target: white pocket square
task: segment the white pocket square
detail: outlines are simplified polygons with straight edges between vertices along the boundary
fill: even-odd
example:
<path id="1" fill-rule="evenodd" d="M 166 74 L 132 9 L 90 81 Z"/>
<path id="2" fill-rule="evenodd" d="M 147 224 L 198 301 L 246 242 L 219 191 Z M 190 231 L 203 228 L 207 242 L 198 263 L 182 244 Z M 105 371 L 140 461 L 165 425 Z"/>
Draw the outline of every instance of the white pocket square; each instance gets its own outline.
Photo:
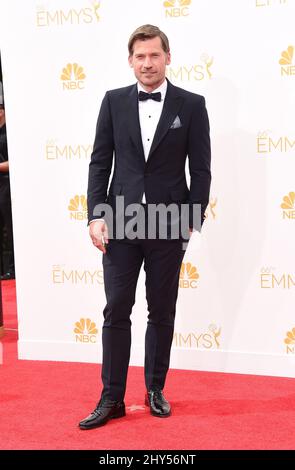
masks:
<path id="1" fill-rule="evenodd" d="M 171 129 L 176 129 L 182 127 L 182 124 L 178 115 L 177 115 L 173 123 L 170 128 Z"/>

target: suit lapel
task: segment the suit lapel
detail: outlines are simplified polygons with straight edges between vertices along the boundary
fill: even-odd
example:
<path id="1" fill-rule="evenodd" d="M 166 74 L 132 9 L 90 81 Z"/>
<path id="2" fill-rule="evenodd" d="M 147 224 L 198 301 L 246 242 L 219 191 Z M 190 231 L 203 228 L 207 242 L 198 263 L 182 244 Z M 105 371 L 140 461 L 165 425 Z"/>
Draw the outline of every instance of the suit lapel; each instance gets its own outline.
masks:
<path id="1" fill-rule="evenodd" d="M 182 105 L 183 101 L 182 97 L 178 95 L 176 87 L 174 87 L 167 79 L 168 85 L 163 108 L 156 130 L 147 161 L 148 162 L 156 149 L 170 128 Z M 144 166 L 146 164 L 142 142 L 138 106 L 138 91 L 136 83 L 130 91 L 126 97 L 126 101 L 124 107 L 126 110 L 126 117 L 128 132 L 133 142 L 136 147 Z"/>
<path id="2" fill-rule="evenodd" d="M 177 90 L 167 79 L 168 85 L 162 112 L 156 130 L 147 161 L 149 161 L 152 155 L 162 140 L 165 136 L 172 124 L 180 109 L 184 99 L 177 94 Z"/>
<path id="3" fill-rule="evenodd" d="M 143 164 L 145 164 L 144 150 L 143 149 L 141 134 L 139 118 L 138 103 L 138 94 L 137 85 L 134 85 L 131 90 L 127 97 L 125 105 L 127 125 L 128 130 L 131 138 L 138 151 L 139 155 L 142 160 Z"/>

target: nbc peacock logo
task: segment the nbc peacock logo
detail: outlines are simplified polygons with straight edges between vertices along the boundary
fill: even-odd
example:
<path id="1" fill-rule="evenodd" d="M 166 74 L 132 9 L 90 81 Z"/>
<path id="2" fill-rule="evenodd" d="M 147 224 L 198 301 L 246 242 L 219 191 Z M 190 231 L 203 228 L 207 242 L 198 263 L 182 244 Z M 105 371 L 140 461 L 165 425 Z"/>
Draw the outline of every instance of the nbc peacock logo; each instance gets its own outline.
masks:
<path id="1" fill-rule="evenodd" d="M 163 2 L 163 5 L 165 9 L 165 17 L 167 18 L 171 18 L 184 17 L 189 15 L 189 7 L 191 4 L 191 0 L 167 0 Z"/>
<path id="2" fill-rule="evenodd" d="M 69 206 L 68 204 L 68 209 L 70 213 L 70 219 L 72 220 L 81 221 L 87 219 L 87 200 L 85 196 L 86 195 L 75 195 L 70 201 Z"/>
<path id="3" fill-rule="evenodd" d="M 76 342 L 83 343 L 95 343 L 97 342 L 97 338 L 98 330 L 95 323 L 91 319 L 87 318 L 81 318 L 80 320 L 75 323 L 74 333 Z"/>
<path id="4" fill-rule="evenodd" d="M 295 219 L 295 192 L 289 192 L 289 194 L 284 197 L 280 207 L 283 209 L 283 219 Z"/>
<path id="5" fill-rule="evenodd" d="M 182 263 L 181 268 L 179 279 L 179 287 L 184 288 L 197 288 L 197 281 L 200 277 L 197 271 L 197 269 L 192 263 L 188 262 L 186 263 Z"/>
<path id="6" fill-rule="evenodd" d="M 84 81 L 86 77 L 82 66 L 80 66 L 76 63 L 69 63 L 62 69 L 62 73 L 60 77 L 62 84 L 63 90 L 80 90 L 84 88 Z"/>
<path id="7" fill-rule="evenodd" d="M 289 354 L 295 354 L 295 326 L 290 332 L 289 330 L 286 334 L 286 339 L 285 337 L 284 342 L 286 346 L 286 353 Z"/>
<path id="8" fill-rule="evenodd" d="M 293 63 L 294 50 L 294 46 L 293 45 L 289 45 L 286 50 L 282 51 L 280 61 L 279 59 L 279 63 L 281 66 L 281 76 L 290 76 L 295 75 L 295 66 Z"/>

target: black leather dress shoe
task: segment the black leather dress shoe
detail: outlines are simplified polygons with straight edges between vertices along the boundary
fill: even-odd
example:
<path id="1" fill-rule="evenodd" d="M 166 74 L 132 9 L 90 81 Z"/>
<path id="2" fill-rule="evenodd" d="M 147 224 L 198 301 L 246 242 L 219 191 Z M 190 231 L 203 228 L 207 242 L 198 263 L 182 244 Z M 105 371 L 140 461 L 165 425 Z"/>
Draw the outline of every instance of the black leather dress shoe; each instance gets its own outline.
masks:
<path id="1" fill-rule="evenodd" d="M 6 273 L 0 276 L 1 281 L 2 280 L 6 280 L 15 279 L 15 275 L 14 272 L 6 272 Z"/>
<path id="2" fill-rule="evenodd" d="M 171 415 L 171 408 L 169 403 L 165 398 L 161 390 L 149 390 L 145 398 L 145 404 L 150 407 L 150 412 L 153 416 L 160 417 L 167 417 Z"/>
<path id="3" fill-rule="evenodd" d="M 92 429 L 101 426 L 105 424 L 111 419 L 115 418 L 119 418 L 125 416 L 125 406 L 124 402 L 110 401 L 101 399 L 94 411 L 88 416 L 79 423 L 79 428 L 85 430 Z"/>

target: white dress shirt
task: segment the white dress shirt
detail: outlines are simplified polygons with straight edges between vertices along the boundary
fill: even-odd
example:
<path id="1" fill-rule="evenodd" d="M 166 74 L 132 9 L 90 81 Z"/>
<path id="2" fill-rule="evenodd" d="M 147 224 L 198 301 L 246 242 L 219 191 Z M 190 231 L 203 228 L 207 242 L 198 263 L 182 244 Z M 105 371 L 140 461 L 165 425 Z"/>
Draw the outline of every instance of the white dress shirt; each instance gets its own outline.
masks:
<path id="1" fill-rule="evenodd" d="M 139 118 L 141 133 L 143 147 L 145 159 L 147 160 L 156 130 L 162 111 L 167 89 L 167 79 L 161 85 L 161 86 L 154 90 L 153 89 L 153 93 L 161 92 L 161 100 L 160 102 L 150 99 L 143 101 L 138 101 Z M 139 82 L 137 85 L 138 93 L 141 91 L 146 92 Z M 143 195 L 142 202 L 145 203 L 146 201 L 144 193 Z"/>
<path id="2" fill-rule="evenodd" d="M 167 90 L 167 80 L 165 80 L 157 89 L 153 90 L 153 93 L 161 92 L 161 101 L 157 101 L 150 99 L 143 101 L 138 101 L 139 117 L 142 141 L 145 159 L 147 160 L 154 137 L 157 126 L 161 115 L 166 94 Z M 138 92 L 142 91 L 146 92 L 146 90 L 137 82 L 137 86 Z M 145 195 L 143 193 L 142 203 L 146 203 Z M 93 219 L 90 223 L 96 220 L 104 220 L 102 219 Z"/>

